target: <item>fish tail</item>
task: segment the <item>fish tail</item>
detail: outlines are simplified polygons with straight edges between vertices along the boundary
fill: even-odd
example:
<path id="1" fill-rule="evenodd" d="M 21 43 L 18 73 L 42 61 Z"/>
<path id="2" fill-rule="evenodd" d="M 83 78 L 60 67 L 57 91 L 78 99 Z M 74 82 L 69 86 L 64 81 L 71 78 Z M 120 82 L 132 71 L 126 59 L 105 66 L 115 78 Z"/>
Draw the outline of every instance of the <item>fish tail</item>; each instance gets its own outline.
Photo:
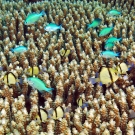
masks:
<path id="1" fill-rule="evenodd" d="M 131 63 L 128 67 L 128 71 L 130 71 L 133 67 L 134 69 L 135 64 L 134 66 L 134 63 Z M 127 62 L 127 64 L 128 64 L 128 63 Z"/>
<path id="2" fill-rule="evenodd" d="M 40 13 L 42 17 L 43 16 L 46 14 L 45 11 L 43 11 Z"/>
<path id="3" fill-rule="evenodd" d="M 93 84 L 97 83 L 98 82 L 98 78 L 89 78 L 89 81 Z"/>
<path id="4" fill-rule="evenodd" d="M 101 87 L 103 85 L 101 81 L 99 84 Z"/>
<path id="5" fill-rule="evenodd" d="M 117 54 L 118 58 L 121 54 L 119 51 Z"/>
<path id="6" fill-rule="evenodd" d="M 90 27 L 91 29 L 91 25 L 89 24 L 87 24 L 87 29 L 88 31 Z"/>
<path id="7" fill-rule="evenodd" d="M 12 53 L 14 53 L 14 49 L 10 48 L 12 49 L 10 49 Z"/>
<path id="8" fill-rule="evenodd" d="M 119 38 L 118 40 L 119 42 L 122 41 L 122 38 Z"/>
<path id="9" fill-rule="evenodd" d="M 62 29 L 62 24 L 58 27 L 61 29 Z"/>
<path id="10" fill-rule="evenodd" d="M 52 94 L 52 90 L 54 90 L 54 88 L 46 88 L 45 91 L 50 92 L 48 93 Z"/>
<path id="11" fill-rule="evenodd" d="M 82 108 L 88 107 L 89 105 L 89 103 L 85 102 L 87 103 L 83 103 Z"/>

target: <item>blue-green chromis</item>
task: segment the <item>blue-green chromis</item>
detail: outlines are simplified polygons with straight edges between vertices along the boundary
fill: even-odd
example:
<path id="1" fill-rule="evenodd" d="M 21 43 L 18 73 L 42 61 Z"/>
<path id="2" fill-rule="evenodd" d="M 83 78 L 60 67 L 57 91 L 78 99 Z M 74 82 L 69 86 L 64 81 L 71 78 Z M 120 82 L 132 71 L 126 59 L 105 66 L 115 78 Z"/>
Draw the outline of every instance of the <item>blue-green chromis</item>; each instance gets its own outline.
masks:
<path id="1" fill-rule="evenodd" d="M 119 42 L 123 39 L 122 38 L 112 37 L 108 38 L 105 42 L 105 44 L 106 44 L 110 42 L 112 43 Z"/>
<path id="2" fill-rule="evenodd" d="M 100 24 L 102 20 L 99 18 L 96 19 L 92 21 L 92 23 L 87 25 L 87 29 L 91 28 L 95 28 L 100 25 Z"/>
<path id="3" fill-rule="evenodd" d="M 112 51 L 106 50 L 107 51 L 103 51 L 99 54 L 104 58 L 114 58 L 120 56 L 120 53 L 117 53 Z"/>
<path id="4" fill-rule="evenodd" d="M 111 26 L 113 27 L 107 27 L 102 29 L 99 33 L 99 37 L 105 36 L 109 34 L 113 29 L 115 27 Z"/>
<path id="5" fill-rule="evenodd" d="M 45 92 L 44 91 L 48 92 L 52 94 L 52 90 L 54 90 L 54 88 L 47 88 L 45 83 L 43 81 L 36 77 L 31 77 L 27 78 L 28 85 L 29 84 L 32 88 L 36 89 L 41 93 Z"/>
<path id="6" fill-rule="evenodd" d="M 104 45 L 106 46 L 104 47 L 106 51 L 107 50 L 112 50 L 115 44 L 115 43 L 110 42 Z"/>
<path id="7" fill-rule="evenodd" d="M 29 25 L 34 24 L 40 19 L 40 17 L 45 15 L 46 14 L 43 10 L 41 13 L 30 13 L 27 17 L 24 23 L 25 25 Z"/>
<path id="8" fill-rule="evenodd" d="M 62 28 L 62 25 L 58 25 L 54 23 L 52 23 L 48 24 L 47 27 L 46 25 L 44 29 L 46 29 L 44 30 L 50 32 L 55 31 Z"/>
<path id="9" fill-rule="evenodd" d="M 113 10 L 110 10 L 107 14 L 111 16 L 115 16 L 122 15 L 120 14 L 122 13 L 115 9 L 111 9 Z"/>
<path id="10" fill-rule="evenodd" d="M 11 49 L 12 52 L 15 53 L 13 52 L 18 53 L 22 53 L 27 51 L 29 49 L 27 47 L 23 46 L 17 46 L 19 47 L 15 47 L 14 49 Z"/>

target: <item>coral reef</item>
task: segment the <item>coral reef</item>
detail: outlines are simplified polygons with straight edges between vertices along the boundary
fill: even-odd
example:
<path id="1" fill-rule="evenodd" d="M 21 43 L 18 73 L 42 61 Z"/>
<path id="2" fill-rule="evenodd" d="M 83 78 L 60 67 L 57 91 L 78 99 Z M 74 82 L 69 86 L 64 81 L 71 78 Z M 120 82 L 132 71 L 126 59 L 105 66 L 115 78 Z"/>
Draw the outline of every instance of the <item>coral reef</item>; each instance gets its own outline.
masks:
<path id="1" fill-rule="evenodd" d="M 93 85 L 89 82 L 89 78 L 94 76 L 99 70 L 102 65 L 116 66 L 120 62 L 126 62 L 131 64 L 135 64 L 135 0 L 115 0 L 117 1 L 105 0 L 92 1 L 86 0 L 64 0 L 38 1 L 18 0 L 10 1 L 0 0 L 0 64 L 1 68 L 0 75 L 0 135 L 72 135 L 135 135 L 135 120 L 130 117 L 130 110 L 135 111 L 135 79 L 134 75 L 135 71 L 134 67 L 130 70 L 128 79 L 126 80 L 121 77 L 109 87 L 97 84 Z M 46 68 L 46 71 L 38 74 L 37 77 L 44 81 L 47 87 L 54 87 L 52 94 L 45 92 L 41 94 L 28 85 L 26 72 L 28 68 L 33 66 L 39 66 L 40 69 Z M 105 59 L 100 56 L 105 40 L 112 35 L 123 38 L 122 43 L 116 43 L 113 50 L 117 52 L 121 52 L 121 56 L 114 59 Z M 39 105 L 48 110 L 62 105 L 64 109 L 71 108 L 64 112 L 64 117 L 58 120 L 49 117 L 45 122 L 39 122 L 36 118 L 39 112 Z M 43 9 L 46 13 L 46 15 L 40 18 L 36 24 L 26 26 L 24 23 L 25 19 L 30 12 L 41 12 Z M 14 73 L 17 79 L 21 79 L 24 81 L 18 85 L 14 84 L 9 86 L 2 81 L 6 71 Z M 59 25 L 62 24 L 62 29 L 51 33 L 45 31 L 43 27 L 52 22 Z M 114 30 L 108 36 L 98 37 L 99 30 L 107 26 L 111 26 L 114 24 Z M 98 28 L 86 30 L 87 24 L 91 23 L 96 18 L 101 18 L 102 22 Z M 28 47 L 28 51 L 23 53 L 17 54 L 10 51 L 13 48 L 18 45 L 23 45 Z M 111 9 L 116 9 L 122 12 L 122 15 L 117 17 L 107 16 L 107 12 Z M 72 53 L 67 57 L 61 56 L 60 53 L 61 48 L 70 49 Z M 83 100 L 83 104 L 87 103 L 87 107 L 79 107 L 76 102 L 80 96 Z"/>

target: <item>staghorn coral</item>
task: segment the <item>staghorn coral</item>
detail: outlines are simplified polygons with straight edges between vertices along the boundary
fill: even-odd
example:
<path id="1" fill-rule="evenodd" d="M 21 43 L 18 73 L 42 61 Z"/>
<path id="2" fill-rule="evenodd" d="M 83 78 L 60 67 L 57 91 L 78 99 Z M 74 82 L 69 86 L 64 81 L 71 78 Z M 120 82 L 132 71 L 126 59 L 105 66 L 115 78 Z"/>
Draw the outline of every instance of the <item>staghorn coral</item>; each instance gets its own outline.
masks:
<path id="1" fill-rule="evenodd" d="M 12 1 L 0 0 L 0 64 L 1 68 L 0 75 L 0 134 L 3 135 L 7 134 L 28 135 L 78 135 L 78 134 L 83 135 L 135 135 L 135 121 L 130 118 L 130 110 L 135 111 L 135 68 L 133 67 L 129 72 L 128 79 L 126 80 L 121 76 L 114 84 L 109 87 L 105 86 L 93 85 L 89 82 L 89 78 L 94 76 L 99 70 L 102 65 L 108 65 L 111 67 L 116 67 L 119 62 L 127 62 L 130 64 L 135 64 L 135 13 L 134 9 L 135 5 L 135 0 L 115 0 L 117 1 L 105 0 L 92 1 L 86 0 L 70 0 L 66 1 L 58 0 L 45 1 L 29 0 L 18 0 Z M 47 87 L 52 87 L 55 89 L 52 94 L 45 92 L 42 94 L 35 90 L 29 86 L 26 79 L 28 76 L 26 73 L 29 66 L 39 66 L 41 70 L 46 68 L 46 70 L 36 76 L 44 81 Z M 103 48 L 105 41 L 109 36 L 123 37 L 122 43 L 116 43 L 113 50 L 117 52 L 121 52 L 121 56 L 115 59 L 106 60 L 99 55 Z M 39 112 L 39 106 L 42 106 L 45 110 L 50 110 L 55 108 L 60 105 L 65 109 L 64 118 L 56 120 L 49 118 L 43 123 L 39 122 L 36 118 Z M 43 9 L 46 13 L 46 16 L 40 18 L 36 24 L 27 26 L 24 23 L 26 16 L 32 12 L 41 12 Z M 23 83 L 19 84 L 19 87 L 15 85 L 9 86 L 3 82 L 3 77 L 7 71 L 13 72 L 17 79 L 22 78 Z M 62 28 L 60 31 L 49 33 L 44 30 L 44 26 L 51 22 L 58 24 L 62 24 Z M 98 38 L 98 34 L 101 29 L 108 26 L 111 26 L 115 23 L 113 32 L 108 36 Z M 103 23 L 96 29 L 92 29 L 86 30 L 87 24 L 92 22 L 96 18 L 101 18 Z M 28 51 L 24 53 L 18 54 L 13 53 L 9 50 L 19 45 L 24 45 L 28 47 Z M 123 13 L 118 17 L 107 16 L 106 14 L 111 9 L 117 9 Z M 61 48 L 70 49 L 71 53 L 67 58 L 60 55 Z M 75 101 L 80 97 L 83 99 L 83 104 L 87 103 L 86 107 L 79 107 Z"/>

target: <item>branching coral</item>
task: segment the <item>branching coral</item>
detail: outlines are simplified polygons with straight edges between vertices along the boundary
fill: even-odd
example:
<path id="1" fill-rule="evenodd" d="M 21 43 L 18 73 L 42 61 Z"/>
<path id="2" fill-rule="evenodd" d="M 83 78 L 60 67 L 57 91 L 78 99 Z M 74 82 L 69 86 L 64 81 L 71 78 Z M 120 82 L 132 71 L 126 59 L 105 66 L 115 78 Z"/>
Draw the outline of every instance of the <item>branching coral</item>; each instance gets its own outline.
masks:
<path id="1" fill-rule="evenodd" d="M 89 78 L 95 76 L 99 71 L 100 67 L 104 65 L 112 67 L 116 67 L 119 62 L 126 62 L 129 64 L 135 64 L 135 13 L 134 9 L 135 5 L 135 0 L 126 0 L 106 1 L 102 0 L 94 1 L 85 0 L 79 1 L 74 0 L 64 1 L 60 0 L 42 1 L 18 0 L 12 1 L 0 0 L 0 64 L 1 68 L 0 75 L 0 134 L 37 135 L 79 135 L 107 135 L 111 134 L 118 135 L 135 135 L 135 121 L 130 116 L 130 112 L 131 110 L 135 112 L 135 70 L 134 66 L 129 72 L 127 80 L 120 76 L 118 80 L 108 87 L 97 84 L 93 85 L 89 82 Z M 51 94 L 46 92 L 40 93 L 36 90 L 30 87 L 27 82 L 27 69 L 33 66 L 38 66 L 41 72 L 36 76 L 39 78 L 44 82 L 45 82 L 47 87 L 53 87 L 54 89 Z M 114 59 L 103 59 L 100 55 L 100 53 L 103 49 L 105 40 L 111 36 L 122 37 L 123 39 L 121 43 L 116 43 L 113 50 L 117 52 L 121 52 L 121 56 Z M 49 113 L 52 108 L 54 109 L 59 106 L 63 106 L 64 110 L 64 118 L 55 121 L 52 117 L 48 117 L 46 121 L 41 122 L 36 119 L 41 105 Z M 29 25 L 24 25 L 24 21 L 29 13 L 34 12 L 40 13 L 41 11 L 45 11 L 46 15 L 40 18 L 35 24 Z M 16 76 L 17 80 L 21 79 L 23 80 L 19 85 L 14 84 L 9 86 L 3 81 L 3 77 L 7 72 L 11 72 Z M 48 33 L 43 28 L 49 23 L 55 23 L 58 25 L 62 24 L 62 29 L 58 31 Z M 101 29 L 108 26 L 112 26 L 114 23 L 114 30 L 108 36 L 100 37 L 98 35 Z M 29 49 L 27 52 L 18 54 L 11 52 L 11 48 L 23 45 Z M 96 18 L 102 19 L 102 23 L 95 29 L 91 28 L 87 30 L 87 24 L 91 23 Z M 121 16 L 108 16 L 107 14 L 110 9 L 116 9 L 122 12 Z M 59 53 L 62 48 L 71 50 L 71 52 L 66 58 Z M 83 106 L 79 107 L 76 102 L 80 96 L 83 100 Z"/>

